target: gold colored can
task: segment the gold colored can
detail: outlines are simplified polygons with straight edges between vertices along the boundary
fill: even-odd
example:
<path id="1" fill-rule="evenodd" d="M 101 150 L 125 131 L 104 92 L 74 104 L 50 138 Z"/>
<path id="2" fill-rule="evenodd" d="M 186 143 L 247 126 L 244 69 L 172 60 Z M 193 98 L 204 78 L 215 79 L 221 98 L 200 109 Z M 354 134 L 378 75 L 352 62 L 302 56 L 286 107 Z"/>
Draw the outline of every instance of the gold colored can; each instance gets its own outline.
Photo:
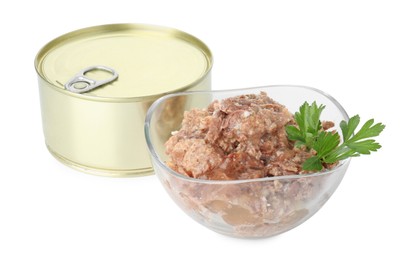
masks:
<path id="1" fill-rule="evenodd" d="M 47 147 L 52 154 L 63 163 L 78 170 L 92 174 L 117 177 L 152 174 L 152 170 L 143 130 L 144 121 L 147 110 L 154 101 L 165 94 L 189 90 L 211 90 L 211 81 L 212 55 L 209 49 L 202 41 L 191 35 L 175 29 L 151 25 L 129 24 L 113 24 L 92 27 L 70 32 L 51 41 L 40 50 L 35 59 L 35 66 L 38 76 L 44 136 Z M 169 104 L 167 113 L 170 119 L 172 114 L 176 114 L 174 110 L 183 108 L 182 99 L 180 104 Z"/>

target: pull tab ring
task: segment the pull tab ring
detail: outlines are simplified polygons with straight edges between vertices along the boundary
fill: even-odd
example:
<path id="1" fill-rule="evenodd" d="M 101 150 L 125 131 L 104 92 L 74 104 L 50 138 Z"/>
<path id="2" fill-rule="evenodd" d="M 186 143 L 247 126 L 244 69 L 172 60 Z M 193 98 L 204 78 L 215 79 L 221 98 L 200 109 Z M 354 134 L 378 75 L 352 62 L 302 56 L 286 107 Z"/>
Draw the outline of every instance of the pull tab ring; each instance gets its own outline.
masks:
<path id="1" fill-rule="evenodd" d="M 115 70 L 111 68 L 106 66 L 102 66 L 98 65 L 99 66 L 92 66 L 84 69 L 80 71 L 71 79 L 64 85 L 67 90 L 74 93 L 85 93 L 96 88 L 106 84 L 114 81 L 118 78 L 118 74 Z M 89 72 L 95 70 L 100 70 L 108 72 L 113 75 L 110 78 L 102 80 L 95 80 L 85 76 L 85 74 Z"/>

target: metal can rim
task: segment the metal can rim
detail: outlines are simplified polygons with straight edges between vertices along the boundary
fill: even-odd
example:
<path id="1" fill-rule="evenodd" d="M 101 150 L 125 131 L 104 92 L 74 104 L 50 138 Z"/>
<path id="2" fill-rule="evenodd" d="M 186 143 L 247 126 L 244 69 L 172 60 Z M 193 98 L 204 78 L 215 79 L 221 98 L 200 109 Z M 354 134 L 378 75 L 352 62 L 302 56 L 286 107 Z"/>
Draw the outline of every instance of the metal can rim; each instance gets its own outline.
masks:
<path id="1" fill-rule="evenodd" d="M 185 91 L 205 80 L 212 69 L 213 63 L 213 56 L 208 46 L 198 38 L 181 30 L 169 27 L 156 25 L 136 23 L 119 23 L 115 24 L 106 24 L 93 26 L 80 29 L 69 32 L 55 38 L 44 45 L 39 51 L 35 57 L 34 62 L 34 66 L 38 76 L 43 80 L 49 84 L 46 85 L 66 95 L 69 95 L 73 97 L 93 101 L 103 102 L 126 103 L 150 100 L 154 100 L 166 94 Z M 193 43 L 202 51 L 207 60 L 208 65 L 204 73 L 194 81 L 171 91 L 158 94 L 150 95 L 139 97 L 138 96 L 132 97 L 105 97 L 84 95 L 67 91 L 57 86 L 44 77 L 43 73 L 40 72 L 39 67 L 41 63 L 41 57 L 54 46 L 60 42 L 77 35 L 98 31 L 102 32 L 116 30 L 145 29 L 147 28 L 167 33 L 171 36 Z"/>

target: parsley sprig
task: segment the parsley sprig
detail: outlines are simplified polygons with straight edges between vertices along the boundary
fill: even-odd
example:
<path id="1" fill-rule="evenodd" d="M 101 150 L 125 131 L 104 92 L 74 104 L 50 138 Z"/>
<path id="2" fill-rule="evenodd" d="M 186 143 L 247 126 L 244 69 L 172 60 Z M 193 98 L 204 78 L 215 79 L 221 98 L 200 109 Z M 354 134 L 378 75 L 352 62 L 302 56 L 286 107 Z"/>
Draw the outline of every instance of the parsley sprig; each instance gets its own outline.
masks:
<path id="1" fill-rule="evenodd" d="M 356 115 L 350 118 L 347 122 L 343 120 L 340 124 L 343 142 L 340 144 L 341 140 L 340 135 L 336 132 L 325 131 L 322 127 L 320 119 L 321 114 L 325 107 L 324 105 L 318 106 L 315 101 L 310 105 L 306 101 L 294 115 L 297 126 L 291 125 L 286 126 L 286 132 L 289 139 L 295 141 L 295 146 L 299 147 L 304 146 L 309 150 L 313 149 L 317 153 L 305 161 L 302 166 L 303 170 L 314 171 L 319 171 L 323 169 L 323 164 L 330 164 L 351 157 L 356 157 L 362 154 L 369 154 L 381 148 L 381 145 L 373 139 L 367 139 L 379 135 L 386 126 L 381 123 L 374 124 L 374 120 L 370 119 L 356 132 L 357 127 L 360 122 L 360 116 Z"/>

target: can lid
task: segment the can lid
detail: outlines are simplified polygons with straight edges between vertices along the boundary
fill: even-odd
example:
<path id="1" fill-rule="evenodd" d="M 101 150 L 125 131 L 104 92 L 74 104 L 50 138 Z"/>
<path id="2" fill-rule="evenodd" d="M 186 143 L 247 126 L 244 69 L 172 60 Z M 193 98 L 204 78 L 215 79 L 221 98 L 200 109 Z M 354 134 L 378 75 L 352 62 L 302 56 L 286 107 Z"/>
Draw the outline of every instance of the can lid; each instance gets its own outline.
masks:
<path id="1" fill-rule="evenodd" d="M 193 36 L 175 29 L 150 25 L 128 24 L 114 24 L 97 26 L 83 29 L 68 33 L 55 39 L 42 48 L 36 58 L 36 68 L 39 75 L 56 88 L 69 92 L 64 87 L 75 75 L 87 68 L 94 66 L 101 66 L 110 68 L 119 74 L 118 78 L 81 94 L 73 94 L 97 98 L 122 99 L 144 99 L 148 97 L 161 95 L 166 93 L 184 90 L 195 84 L 210 71 L 212 64 L 212 54 L 205 44 Z M 105 70 L 99 69 L 85 72 L 87 77 L 98 80 L 113 76 Z"/>

